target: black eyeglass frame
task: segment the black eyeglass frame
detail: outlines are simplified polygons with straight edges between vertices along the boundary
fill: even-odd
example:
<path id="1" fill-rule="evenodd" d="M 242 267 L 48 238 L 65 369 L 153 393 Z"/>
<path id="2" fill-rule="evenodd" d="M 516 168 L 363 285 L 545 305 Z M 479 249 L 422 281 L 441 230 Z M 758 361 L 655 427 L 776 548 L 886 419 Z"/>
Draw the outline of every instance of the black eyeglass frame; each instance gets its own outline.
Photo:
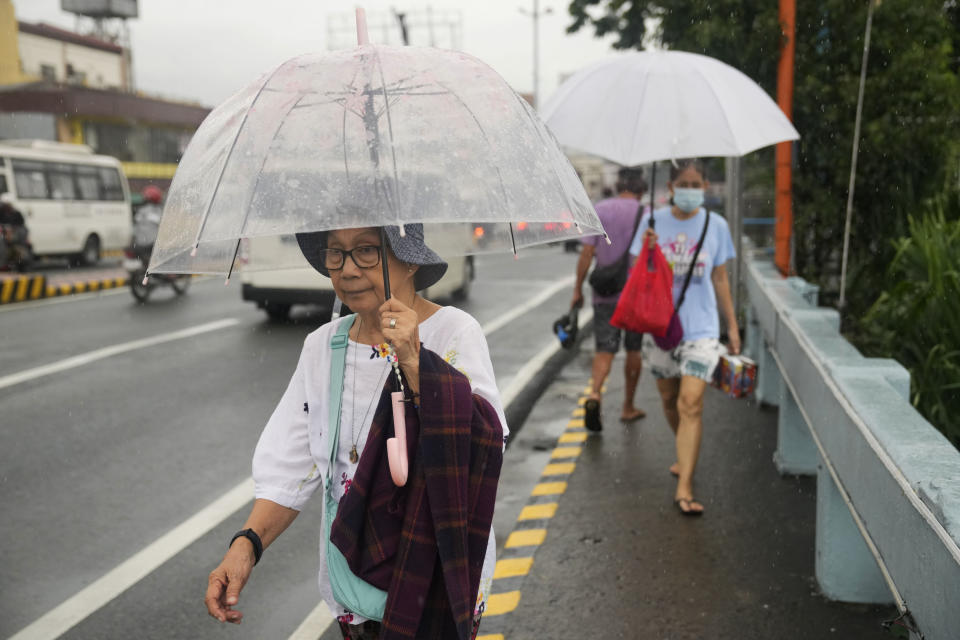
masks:
<path id="1" fill-rule="evenodd" d="M 333 248 L 326 248 L 319 251 L 325 267 L 328 271 L 338 271 L 343 269 L 346 264 L 347 257 L 349 257 L 359 269 L 369 269 L 377 267 L 381 262 L 382 246 L 376 245 L 360 245 L 349 250 Z M 362 249 L 376 249 L 376 262 L 370 265 L 361 265 L 353 254 L 353 252 Z M 341 255 L 342 261 L 340 267 L 331 267 L 327 265 L 326 252 L 333 252 Z"/>

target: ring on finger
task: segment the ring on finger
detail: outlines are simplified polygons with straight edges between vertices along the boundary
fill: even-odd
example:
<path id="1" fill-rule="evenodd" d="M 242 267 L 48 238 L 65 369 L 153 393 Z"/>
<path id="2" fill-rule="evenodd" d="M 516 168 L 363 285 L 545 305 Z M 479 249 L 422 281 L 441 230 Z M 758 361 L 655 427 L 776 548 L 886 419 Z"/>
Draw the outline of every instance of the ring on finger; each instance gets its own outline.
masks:
<path id="1" fill-rule="evenodd" d="M 389 324 L 389 328 L 391 329 L 395 329 L 396 328 L 397 320 L 396 318 L 390 318 Z"/>

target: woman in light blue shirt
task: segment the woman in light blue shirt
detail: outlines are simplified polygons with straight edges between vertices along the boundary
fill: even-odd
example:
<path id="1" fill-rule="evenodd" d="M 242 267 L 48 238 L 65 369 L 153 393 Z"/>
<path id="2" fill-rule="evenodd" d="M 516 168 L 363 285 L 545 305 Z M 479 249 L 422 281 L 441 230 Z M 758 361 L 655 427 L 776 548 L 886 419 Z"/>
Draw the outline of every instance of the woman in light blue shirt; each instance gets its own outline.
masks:
<path id="1" fill-rule="evenodd" d="M 702 163 L 696 159 L 682 160 L 671 169 L 669 186 L 673 199 L 673 206 L 654 211 L 655 230 L 649 227 L 649 216 L 644 216 L 631 247 L 633 256 L 639 255 L 643 242 L 658 243 L 673 271 L 674 301 L 676 305 L 708 216 L 710 223 L 696 262 L 687 292 L 678 314 L 684 333 L 681 343 L 670 351 L 660 349 L 649 334 L 644 337 L 642 356 L 655 378 L 666 418 L 676 437 L 677 460 L 669 470 L 678 477 L 674 504 L 683 515 L 702 515 L 704 507 L 694 496 L 693 482 L 702 436 L 702 418 L 704 393 L 720 358 L 728 349 L 719 342 L 720 330 L 718 310 L 723 312 L 729 336 L 729 350 L 736 354 L 740 349 L 739 330 L 733 306 L 725 262 L 736 256 L 727 221 L 718 214 L 709 212 L 702 206 L 707 185 Z"/>

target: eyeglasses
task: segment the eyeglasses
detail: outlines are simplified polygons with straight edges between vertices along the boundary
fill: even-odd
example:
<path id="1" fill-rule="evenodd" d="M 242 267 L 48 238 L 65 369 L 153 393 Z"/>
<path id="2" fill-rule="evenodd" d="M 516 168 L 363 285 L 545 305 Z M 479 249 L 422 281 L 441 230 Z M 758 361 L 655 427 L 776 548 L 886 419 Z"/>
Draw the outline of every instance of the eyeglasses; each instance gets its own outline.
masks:
<path id="1" fill-rule="evenodd" d="M 330 271 L 341 270 L 345 264 L 346 257 L 349 256 L 358 268 L 365 269 L 376 267 L 380 261 L 380 246 L 370 245 L 361 245 L 349 250 L 334 249 L 328 248 L 320 251 L 320 257 L 326 269 Z"/>

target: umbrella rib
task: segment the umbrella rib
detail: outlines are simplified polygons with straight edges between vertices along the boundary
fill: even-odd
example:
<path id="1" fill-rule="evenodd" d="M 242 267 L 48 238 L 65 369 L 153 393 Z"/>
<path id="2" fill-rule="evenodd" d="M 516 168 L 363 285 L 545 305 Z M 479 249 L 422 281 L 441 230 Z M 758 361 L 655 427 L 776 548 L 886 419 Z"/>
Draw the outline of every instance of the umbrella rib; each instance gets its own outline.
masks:
<path id="1" fill-rule="evenodd" d="M 277 125 L 271 138 L 270 142 L 267 146 L 262 158 L 257 176 L 250 194 L 244 215 L 238 234 L 238 249 L 239 247 L 239 239 L 242 239 L 249 216 L 253 199 L 256 193 L 269 155 L 269 151 L 276 140 L 285 120 L 293 109 L 303 98 L 301 95 L 286 112 L 282 117 L 277 119 Z M 231 271 L 232 273 L 233 263 L 231 263 Z"/>
<path id="2" fill-rule="evenodd" d="M 341 124 L 341 130 L 342 146 L 345 173 L 345 177 L 348 183 L 350 178 L 349 162 L 346 137 L 346 121 L 348 109 L 346 97 L 342 101 L 343 110 Z M 354 73 L 349 86 L 353 86 L 359 72 L 359 67 L 354 67 Z M 354 113 L 354 115 L 360 116 L 360 114 Z"/>
<path id="3" fill-rule="evenodd" d="M 229 151 L 221 169 L 210 198 L 205 208 L 204 212 L 194 243 L 193 251 L 195 252 L 199 246 L 201 236 L 204 230 L 214 200 L 217 194 L 228 164 L 236 147 L 241 132 L 253 107 L 270 81 L 281 69 L 290 64 L 291 60 L 277 67 L 267 78 L 259 89 L 245 112 L 242 120 L 238 127 Z"/>

